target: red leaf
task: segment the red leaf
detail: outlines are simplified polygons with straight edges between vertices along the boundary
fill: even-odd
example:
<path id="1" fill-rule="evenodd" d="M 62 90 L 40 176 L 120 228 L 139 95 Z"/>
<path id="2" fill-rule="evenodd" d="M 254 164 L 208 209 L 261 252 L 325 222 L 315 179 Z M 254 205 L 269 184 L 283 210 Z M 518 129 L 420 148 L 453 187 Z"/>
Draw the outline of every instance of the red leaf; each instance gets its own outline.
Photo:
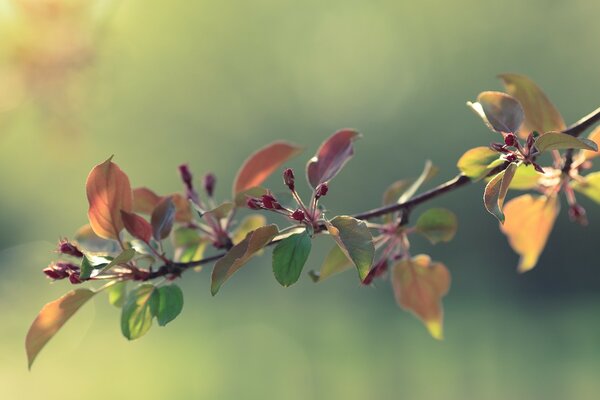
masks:
<path id="1" fill-rule="evenodd" d="M 130 234 L 136 238 L 141 240 L 147 243 L 151 240 L 153 232 L 152 226 L 144 219 L 136 214 L 127 212 L 122 210 L 121 214 L 124 225 L 126 229 Z"/>
<path id="2" fill-rule="evenodd" d="M 279 141 L 268 145 L 251 155 L 244 163 L 238 172 L 233 187 L 233 192 L 234 196 L 241 192 L 260 185 L 276 170 L 285 162 L 291 158 L 299 154 L 303 149 L 298 146 L 287 142 Z"/>
<path id="3" fill-rule="evenodd" d="M 133 202 L 131 189 L 128 177 L 112 160 L 112 155 L 109 159 L 93 168 L 88 177 L 86 183 L 86 189 L 89 206 L 88 215 L 91 227 L 98 236 L 107 239 L 117 239 L 120 232 L 124 227 L 120 210 L 131 211 Z"/>
<path id="4" fill-rule="evenodd" d="M 331 180 L 342 169 L 345 164 L 353 155 L 353 141 L 361 137 L 359 133 L 353 130 L 345 129 L 335 133 L 325 141 L 321 145 L 316 154 L 308 163 L 306 168 L 308 181 L 314 189 L 321 183 Z"/>

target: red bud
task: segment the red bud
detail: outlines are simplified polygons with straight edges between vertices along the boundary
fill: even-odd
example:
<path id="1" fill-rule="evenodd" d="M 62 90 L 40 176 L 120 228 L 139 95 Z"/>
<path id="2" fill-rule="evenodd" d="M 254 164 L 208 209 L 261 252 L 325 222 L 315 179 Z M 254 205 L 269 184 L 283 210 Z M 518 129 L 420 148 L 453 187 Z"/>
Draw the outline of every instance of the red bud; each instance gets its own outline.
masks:
<path id="1" fill-rule="evenodd" d="M 297 221 L 304 221 L 305 217 L 305 213 L 302 210 L 298 209 L 294 211 L 291 216 L 292 218 L 293 219 Z"/>

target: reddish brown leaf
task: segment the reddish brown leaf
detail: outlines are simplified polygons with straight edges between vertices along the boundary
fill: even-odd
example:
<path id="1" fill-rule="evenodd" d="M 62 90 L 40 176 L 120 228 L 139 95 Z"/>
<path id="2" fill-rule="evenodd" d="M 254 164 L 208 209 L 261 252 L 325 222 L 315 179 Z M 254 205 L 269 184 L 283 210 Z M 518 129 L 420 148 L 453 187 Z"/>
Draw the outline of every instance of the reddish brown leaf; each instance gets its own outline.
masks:
<path id="1" fill-rule="evenodd" d="M 127 231 L 134 237 L 138 239 L 142 240 L 147 243 L 151 240 L 153 232 L 153 228 L 146 220 L 139 216 L 133 213 L 130 213 L 125 211 L 121 211 L 122 220 Z"/>
<path id="2" fill-rule="evenodd" d="M 353 155 L 353 142 L 362 136 L 357 132 L 350 129 L 344 129 L 335 133 L 321 144 L 315 156 L 309 160 L 306 169 L 308 181 L 314 189 L 321 183 L 331 180 L 343 167 L 346 163 Z"/>
<path id="3" fill-rule="evenodd" d="M 173 226 L 176 209 L 171 197 L 166 197 L 158 204 L 152 213 L 151 218 L 151 225 L 153 229 L 153 235 L 156 240 L 161 240 L 169 236 Z"/>
<path id="4" fill-rule="evenodd" d="M 446 295 L 450 286 L 450 274 L 444 264 L 437 262 L 432 262 L 428 255 L 417 255 L 411 259 L 401 260 L 392 268 L 392 282 L 396 301 L 401 307 L 412 312 L 423 321 L 432 336 L 437 339 L 443 339 L 443 308 L 440 300 Z"/>
<path id="5" fill-rule="evenodd" d="M 254 153 L 247 159 L 239 170 L 235 179 L 233 187 L 233 193 L 234 197 L 241 192 L 260 185 L 276 170 L 285 162 L 301 152 L 302 148 L 296 145 L 283 141 L 279 141 L 268 145 Z"/>
<path id="6" fill-rule="evenodd" d="M 171 196 L 173 202 L 175 206 L 176 211 L 175 218 L 176 221 L 182 223 L 191 222 L 193 219 L 193 215 L 191 206 L 189 200 L 184 196 L 178 193 Z"/>
<path id="7" fill-rule="evenodd" d="M 86 189 L 89 206 L 88 217 L 92 228 L 97 235 L 106 239 L 117 239 L 120 232 L 124 227 L 120 210 L 131 211 L 133 202 L 130 184 L 127 175 L 113 162 L 111 158 L 93 168 L 88 177 L 86 183 Z"/>
<path id="8" fill-rule="evenodd" d="M 147 214 L 150 215 L 155 208 L 162 199 L 163 198 L 151 190 L 145 187 L 141 187 L 133 190 L 133 211 L 137 213 Z"/>

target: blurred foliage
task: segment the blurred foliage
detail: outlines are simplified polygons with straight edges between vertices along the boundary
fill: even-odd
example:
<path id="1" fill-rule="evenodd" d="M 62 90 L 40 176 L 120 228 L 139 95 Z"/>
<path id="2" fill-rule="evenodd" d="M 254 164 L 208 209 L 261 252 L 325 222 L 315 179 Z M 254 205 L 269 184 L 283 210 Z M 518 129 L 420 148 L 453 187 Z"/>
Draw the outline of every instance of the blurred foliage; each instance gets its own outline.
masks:
<path id="1" fill-rule="evenodd" d="M 433 342 L 418 323 L 398 310 L 386 285 L 376 290 L 357 287 L 353 274 L 332 278 L 317 287 L 304 276 L 294 288 L 281 289 L 266 262 L 257 259 L 213 302 L 206 270 L 180 283 L 186 295 L 186 312 L 166 330 L 157 329 L 133 344 L 120 337 L 115 321 L 117 311 L 103 299 L 92 300 L 50 344 L 31 375 L 27 373 L 22 339 L 33 316 L 45 302 L 66 292 L 62 284 L 49 285 L 39 271 L 50 261 L 54 244 L 40 241 L 74 231 L 86 221 L 85 178 L 92 165 L 115 153 L 136 186 L 150 186 L 165 194 L 180 190 L 175 166 L 187 161 L 196 172 L 213 170 L 219 178 L 218 197 L 228 195 L 235 170 L 249 153 L 276 138 L 308 144 L 307 155 L 328 135 L 342 127 L 354 127 L 365 136 L 356 146 L 356 155 L 330 189 L 329 200 L 339 213 L 353 213 L 378 205 L 380 192 L 397 179 L 417 176 L 426 157 L 442 168 L 433 185 L 456 173 L 456 160 L 468 149 L 495 140 L 464 105 L 483 88 L 501 89 L 496 73 L 518 71 L 535 78 L 570 123 L 598 106 L 597 71 L 600 3 L 590 0 L 483 3 L 467 0 L 453 2 L 339 1 L 153 1 L 0 0 L 0 180 L 3 190 L 0 205 L 0 308 L 6 318 L 1 326 L 0 391 L 1 398 L 96 398 L 133 396 L 151 398 L 397 398 L 494 398 L 595 399 L 600 389 L 596 376 L 600 366 L 598 273 L 595 243 L 600 231 L 600 211 L 587 202 L 590 226 L 584 229 L 559 216 L 537 269 L 521 277 L 514 273 L 516 257 L 481 204 L 481 187 L 469 187 L 434 203 L 456 212 L 461 223 L 453 244 L 440 244 L 430 253 L 453 273 L 453 291 L 445 300 L 447 323 L 444 343 Z M 61 17 L 29 10 L 42 4 L 55 4 Z M 321 259 L 331 244 L 322 239 L 308 262 Z M 92 382 L 97 371 L 119 378 L 98 385 Z M 289 165 L 300 169 L 301 158 Z"/>

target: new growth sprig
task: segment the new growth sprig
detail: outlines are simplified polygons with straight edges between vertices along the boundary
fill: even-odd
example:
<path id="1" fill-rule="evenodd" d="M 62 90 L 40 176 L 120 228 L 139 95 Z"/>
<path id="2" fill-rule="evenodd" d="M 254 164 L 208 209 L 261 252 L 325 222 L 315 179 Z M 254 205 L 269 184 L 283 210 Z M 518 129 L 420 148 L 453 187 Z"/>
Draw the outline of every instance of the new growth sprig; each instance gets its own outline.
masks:
<path id="1" fill-rule="evenodd" d="M 179 173 L 184 189 L 183 193 L 160 195 L 145 187 L 132 188 L 128 177 L 110 158 L 92 169 L 86 182 L 89 222 L 76 233 L 72 241 L 61 239 L 56 252 L 62 257 L 42 271 L 50 280 L 69 280 L 79 287 L 43 307 L 25 338 L 29 367 L 42 348 L 80 307 L 101 291 L 107 292 L 109 303 L 121 308 L 121 332 L 130 340 L 143 336 L 156 320 L 161 327 L 175 319 L 183 309 L 183 293 L 174 282 L 190 269 L 200 271 L 203 266 L 214 264 L 211 273 L 211 294 L 216 295 L 228 280 L 253 257 L 272 247 L 272 266 L 275 279 L 283 286 L 293 285 L 306 272 L 315 283 L 354 268 L 362 285 L 369 286 L 378 280 L 389 279 L 398 305 L 421 319 L 433 337 L 443 338 L 443 310 L 441 301 L 450 287 L 450 273 L 445 265 L 425 254 L 412 254 L 411 243 L 413 235 L 423 235 L 433 244 L 451 241 L 458 227 L 456 215 L 444 208 L 425 209 L 414 219 L 415 208 L 472 182 L 485 181 L 483 200 L 485 209 L 497 219 L 512 248 L 521 257 L 517 268 L 522 273 L 534 267 L 544 248 L 560 209 L 560 196 L 564 195 L 570 219 L 583 225 L 588 224 L 585 211 L 577 201 L 576 192 L 600 203 L 600 172 L 588 173 L 598 152 L 600 128 L 595 129 L 587 139 L 578 137 L 600 120 L 600 108 L 567 128 L 559 112 L 535 83 L 520 74 L 500 75 L 507 92 L 484 91 L 469 105 L 498 138 L 489 145 L 469 149 L 458 159 L 458 176 L 429 190 L 420 192 L 421 188 L 439 172 L 428 160 L 420 177 L 393 182 L 383 195 L 383 206 L 355 215 L 332 215 L 326 206 L 328 190 L 338 190 L 332 182 L 354 153 L 354 145 L 360 134 L 350 129 L 340 130 L 324 141 L 306 166 L 306 176 L 311 195 L 303 199 L 296 188 L 303 183 L 286 163 L 303 151 L 298 145 L 282 141 L 272 143 L 255 152 L 244 162 L 235 178 L 230 200 L 220 201 L 215 198 L 216 177 L 210 173 L 203 176 L 198 190 L 188 164 L 179 165 Z M 304 270 L 315 236 L 327 236 L 333 245 L 317 272 Z M 264 187 L 267 177 L 281 172 L 281 181 L 275 188 Z M 274 213 L 284 217 L 288 225 L 281 227 L 267 221 Z M 527 192 L 504 203 L 510 189 Z M 97 288 L 81 288 L 98 281 L 104 282 Z"/>

